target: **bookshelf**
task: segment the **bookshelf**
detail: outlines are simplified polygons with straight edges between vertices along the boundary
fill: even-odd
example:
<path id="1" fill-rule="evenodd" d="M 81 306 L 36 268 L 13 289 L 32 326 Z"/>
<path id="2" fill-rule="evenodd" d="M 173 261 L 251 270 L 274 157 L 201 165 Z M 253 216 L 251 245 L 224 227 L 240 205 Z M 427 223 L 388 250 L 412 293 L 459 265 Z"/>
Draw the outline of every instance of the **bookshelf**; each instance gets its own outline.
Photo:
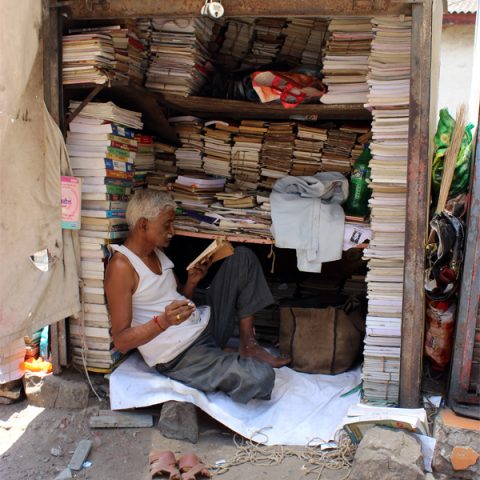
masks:
<path id="1" fill-rule="evenodd" d="M 114 84 L 98 84 L 88 83 L 82 84 L 64 85 L 64 91 L 69 92 L 82 92 L 85 97 L 85 90 L 90 90 L 88 101 L 92 101 L 100 93 L 105 97 L 111 97 L 122 98 L 130 104 L 140 103 L 144 104 L 145 99 L 158 103 L 164 107 L 189 115 L 195 115 L 204 118 L 218 118 L 225 117 L 235 120 L 248 119 L 287 120 L 293 118 L 307 120 L 371 120 L 371 113 L 360 104 L 323 104 L 319 103 L 301 104 L 292 109 L 286 109 L 281 104 L 271 103 L 257 103 L 253 102 L 210 97 L 186 96 L 156 92 L 134 84 L 124 85 Z"/>

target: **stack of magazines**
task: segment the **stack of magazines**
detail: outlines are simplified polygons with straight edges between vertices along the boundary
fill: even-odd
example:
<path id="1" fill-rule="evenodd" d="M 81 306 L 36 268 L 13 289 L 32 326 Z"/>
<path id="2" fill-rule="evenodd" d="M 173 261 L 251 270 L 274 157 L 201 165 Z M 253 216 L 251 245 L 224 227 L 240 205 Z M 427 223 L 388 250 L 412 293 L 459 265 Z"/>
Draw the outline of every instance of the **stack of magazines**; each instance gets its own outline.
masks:
<path id="1" fill-rule="evenodd" d="M 373 138 L 370 147 L 373 157 L 370 161 L 372 196 L 370 200 L 372 239 L 364 255 L 369 261 L 369 271 L 367 275 L 368 297 L 367 335 L 365 341 L 363 381 L 366 400 L 380 400 L 394 403 L 398 402 L 401 340 L 402 304 L 403 292 L 407 178 L 410 62 L 411 40 L 411 19 L 407 17 L 379 17 L 372 20 L 375 37 L 372 43 L 372 51 L 369 62 L 368 83 L 370 87 L 367 106 L 372 109 L 373 117 L 372 132 Z"/>

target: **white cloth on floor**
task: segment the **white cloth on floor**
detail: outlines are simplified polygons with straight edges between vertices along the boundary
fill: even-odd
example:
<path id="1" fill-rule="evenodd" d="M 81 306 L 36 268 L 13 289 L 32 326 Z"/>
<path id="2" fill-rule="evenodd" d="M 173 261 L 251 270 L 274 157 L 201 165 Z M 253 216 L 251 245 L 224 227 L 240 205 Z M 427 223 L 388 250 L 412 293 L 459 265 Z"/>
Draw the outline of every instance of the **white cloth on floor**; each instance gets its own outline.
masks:
<path id="1" fill-rule="evenodd" d="M 297 252 L 297 266 L 300 271 L 313 272 L 320 272 L 322 263 L 341 259 L 342 253 L 345 218 L 343 209 L 340 204 L 348 198 L 348 181 L 343 175 L 337 172 L 322 172 L 312 176 L 287 176 L 280 179 L 275 182 L 270 198 L 272 219 L 272 231 L 276 246 L 280 248 L 294 248 Z"/>
<path id="2" fill-rule="evenodd" d="M 286 367 L 276 370 L 275 384 L 270 401 L 254 400 L 245 405 L 234 402 L 231 398 L 220 392 L 206 394 L 162 375 L 153 368 L 148 367 L 136 351 L 112 373 L 110 379 L 110 392 L 111 408 L 115 410 L 150 406 L 172 400 L 193 403 L 209 415 L 229 428 L 245 437 L 267 445 L 306 445 L 314 439 L 313 444 L 323 443 L 318 439 L 325 441 L 332 440 L 350 406 L 359 402 L 360 396 L 357 391 L 341 398 L 361 382 L 359 369 L 334 376 L 298 373 Z M 261 430 L 266 436 L 258 433 Z"/>

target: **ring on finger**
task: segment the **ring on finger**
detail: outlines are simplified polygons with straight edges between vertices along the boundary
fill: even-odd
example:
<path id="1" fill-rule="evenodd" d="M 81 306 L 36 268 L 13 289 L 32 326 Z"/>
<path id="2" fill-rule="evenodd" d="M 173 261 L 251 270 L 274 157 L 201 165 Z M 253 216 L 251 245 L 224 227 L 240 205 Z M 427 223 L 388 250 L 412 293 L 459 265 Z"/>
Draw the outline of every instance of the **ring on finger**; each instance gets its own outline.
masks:
<path id="1" fill-rule="evenodd" d="M 181 317 L 180 318 L 180 314 L 177 314 L 176 316 L 176 320 L 179 321 L 180 321 Z"/>

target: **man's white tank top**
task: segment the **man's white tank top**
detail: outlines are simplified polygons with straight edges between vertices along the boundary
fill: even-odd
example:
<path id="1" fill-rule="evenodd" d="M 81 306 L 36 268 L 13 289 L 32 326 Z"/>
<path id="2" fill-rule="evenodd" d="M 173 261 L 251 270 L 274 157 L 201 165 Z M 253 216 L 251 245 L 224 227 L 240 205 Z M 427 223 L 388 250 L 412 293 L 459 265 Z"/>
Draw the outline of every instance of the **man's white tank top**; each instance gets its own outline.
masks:
<path id="1" fill-rule="evenodd" d="M 173 272 L 173 262 L 160 250 L 155 248 L 155 252 L 158 257 L 162 268 L 162 273 L 158 275 L 151 271 L 139 257 L 123 245 L 112 245 L 112 249 L 121 253 L 126 256 L 139 276 L 138 286 L 132 297 L 132 326 L 144 325 L 155 316 L 165 311 L 165 307 L 175 300 L 182 300 L 187 299 L 177 291 L 177 285 L 175 276 Z M 148 366 L 153 366 L 159 363 L 166 363 L 172 360 L 186 349 L 197 339 L 207 326 L 210 316 L 210 309 L 207 305 L 196 308 L 192 315 L 185 321 L 178 325 L 173 325 L 146 344 L 137 347 Z"/>

